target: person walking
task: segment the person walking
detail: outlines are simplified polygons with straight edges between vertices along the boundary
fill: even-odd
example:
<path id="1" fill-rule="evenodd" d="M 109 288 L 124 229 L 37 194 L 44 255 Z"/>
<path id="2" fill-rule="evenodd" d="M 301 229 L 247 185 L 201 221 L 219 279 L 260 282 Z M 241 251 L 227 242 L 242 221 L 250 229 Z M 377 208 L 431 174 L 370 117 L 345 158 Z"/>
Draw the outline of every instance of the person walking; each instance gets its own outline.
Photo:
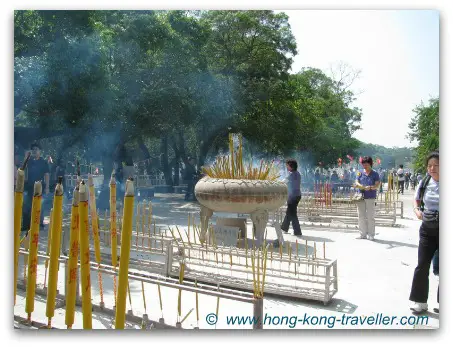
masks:
<path id="1" fill-rule="evenodd" d="M 298 165 L 296 160 L 292 159 L 288 159 L 286 162 L 286 166 L 289 173 L 287 178 L 288 192 L 287 208 L 285 217 L 283 222 L 281 226 L 281 230 L 286 233 L 288 233 L 290 222 L 292 225 L 295 236 L 302 236 L 302 234 L 297 214 L 297 207 L 301 199 L 301 176 L 297 169 Z"/>
<path id="2" fill-rule="evenodd" d="M 387 190 L 390 191 L 394 189 L 394 185 L 393 184 L 394 178 L 393 173 L 394 169 L 392 168 L 393 169 L 388 172 L 388 181 Z"/>
<path id="3" fill-rule="evenodd" d="M 417 182 L 417 177 L 415 173 L 414 173 L 410 175 L 411 188 L 412 190 L 416 190 L 415 189 Z"/>
<path id="4" fill-rule="evenodd" d="M 434 152 L 428 155 L 426 162 L 428 173 L 418 186 L 414 201 L 414 211 L 418 219 L 422 221 L 419 231 L 418 262 L 417 266 L 414 271 L 414 273 L 409 300 L 415 302 L 411 308 L 414 312 L 419 313 L 427 311 L 428 307 L 427 302 L 429 291 L 429 271 L 432 260 L 435 254 L 439 249 L 439 152 Z M 439 287 L 437 293 L 437 302 L 439 302 Z"/>
<path id="5" fill-rule="evenodd" d="M 364 239 L 367 238 L 373 242 L 375 234 L 375 201 L 378 189 L 380 185 L 380 180 L 379 175 L 376 171 L 372 169 L 373 161 L 371 157 L 365 156 L 362 161 L 363 170 L 357 171 L 357 178 L 355 182 L 355 187 L 361 191 L 364 199 L 357 201 L 358 216 L 359 220 L 360 239 Z"/>
<path id="6" fill-rule="evenodd" d="M 399 165 L 399 168 L 397 172 L 398 187 L 398 191 L 402 194 L 404 194 L 405 176 L 404 172 L 403 165 Z"/>
<path id="7" fill-rule="evenodd" d="M 394 168 L 393 171 L 392 176 L 393 174 L 393 180 L 394 188 L 392 189 L 397 190 L 398 188 L 398 180 L 397 169 Z"/>
<path id="8" fill-rule="evenodd" d="M 406 191 L 408 190 L 409 186 L 410 179 L 410 175 L 409 172 L 406 172 L 404 177 L 405 179 L 405 187 Z"/>
<path id="9" fill-rule="evenodd" d="M 31 157 L 27 166 L 27 171 L 24 189 L 24 206 L 22 230 L 27 230 L 30 228 L 31 216 L 32 202 L 34 191 L 34 182 L 41 181 L 43 185 L 44 194 L 49 194 L 50 173 L 48 163 L 41 156 L 41 147 L 36 143 L 31 144 Z M 43 221 L 44 213 L 41 213 L 40 222 L 40 226 L 43 227 Z"/>

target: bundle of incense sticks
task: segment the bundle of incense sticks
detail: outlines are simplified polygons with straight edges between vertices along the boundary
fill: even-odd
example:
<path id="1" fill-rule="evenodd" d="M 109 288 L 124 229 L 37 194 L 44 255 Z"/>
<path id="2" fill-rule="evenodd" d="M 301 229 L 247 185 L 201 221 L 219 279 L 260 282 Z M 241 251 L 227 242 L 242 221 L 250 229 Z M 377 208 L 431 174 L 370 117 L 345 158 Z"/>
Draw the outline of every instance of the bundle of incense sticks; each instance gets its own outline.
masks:
<path id="1" fill-rule="evenodd" d="M 251 250 L 252 276 L 253 274 L 253 294 L 255 298 L 264 298 L 264 290 L 265 278 L 267 267 L 267 260 L 268 246 L 261 249 L 255 249 Z"/>
<path id="2" fill-rule="evenodd" d="M 244 165 L 242 147 L 242 134 L 238 135 L 239 144 L 237 152 L 235 152 L 233 138 L 233 134 L 229 134 L 229 143 L 230 155 L 226 156 L 218 156 L 212 167 L 203 167 L 203 172 L 208 176 L 214 178 L 237 179 L 264 180 L 276 180 L 279 176 L 278 171 L 274 166 L 274 162 L 266 162 L 261 160 L 259 168 L 253 168 L 251 160 L 248 165 Z"/>

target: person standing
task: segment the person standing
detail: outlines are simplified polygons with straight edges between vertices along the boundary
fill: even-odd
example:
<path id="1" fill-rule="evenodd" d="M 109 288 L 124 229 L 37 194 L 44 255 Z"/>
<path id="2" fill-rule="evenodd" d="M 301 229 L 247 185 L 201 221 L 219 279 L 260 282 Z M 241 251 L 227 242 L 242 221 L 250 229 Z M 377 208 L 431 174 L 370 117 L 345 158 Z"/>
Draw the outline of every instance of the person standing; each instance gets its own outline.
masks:
<path id="1" fill-rule="evenodd" d="M 380 168 L 379 173 L 380 186 L 379 187 L 379 193 L 383 193 L 383 186 L 385 179 L 385 171 Z"/>
<path id="2" fill-rule="evenodd" d="M 425 312 L 428 308 L 427 302 L 429 291 L 429 271 L 432 260 L 435 254 L 439 249 L 439 152 L 434 152 L 427 156 L 426 162 L 428 174 L 418 186 L 415 196 L 414 203 L 414 211 L 418 219 L 422 221 L 419 231 L 418 262 L 416 269 L 415 267 L 409 300 L 414 302 L 411 309 L 417 313 Z M 439 302 L 439 287 L 437 293 L 437 302 Z"/>
<path id="3" fill-rule="evenodd" d="M 335 193 L 337 192 L 339 181 L 339 177 L 337 172 L 335 171 L 337 170 L 333 170 L 333 172 L 330 177 L 330 181 L 332 185 L 332 192 Z"/>
<path id="4" fill-rule="evenodd" d="M 353 184 L 355 180 L 355 175 L 354 171 L 352 167 L 349 168 L 348 178 L 347 185 L 348 183 L 347 192 L 349 193 Z"/>
<path id="5" fill-rule="evenodd" d="M 285 217 L 281 226 L 281 230 L 286 233 L 288 233 L 289 227 L 291 222 L 295 237 L 296 236 L 302 236 L 302 234 L 297 214 L 297 207 L 301 199 L 301 176 L 297 169 L 298 165 L 296 160 L 292 159 L 288 159 L 286 162 L 286 166 L 289 173 L 287 179 L 288 191 L 287 208 Z"/>
<path id="6" fill-rule="evenodd" d="M 349 172 L 348 170 L 344 170 L 343 173 L 342 181 L 345 182 L 349 181 Z"/>
<path id="7" fill-rule="evenodd" d="M 185 167 L 184 174 L 184 179 L 187 183 L 187 190 L 185 196 L 185 200 L 188 201 L 192 195 L 192 200 L 196 200 L 194 191 L 196 178 L 196 173 L 197 173 L 195 165 L 196 161 L 194 157 L 189 157 Z"/>
<path id="8" fill-rule="evenodd" d="M 318 167 L 315 171 L 314 177 L 316 185 L 317 184 L 321 182 L 321 176 L 319 168 Z"/>
<path id="9" fill-rule="evenodd" d="M 375 201 L 378 189 L 380 185 L 380 180 L 379 175 L 376 171 L 372 169 L 373 161 L 371 157 L 367 156 L 362 159 L 363 172 L 362 170 L 357 172 L 357 178 L 355 182 L 355 187 L 361 191 L 363 195 L 363 199 L 357 202 L 360 236 L 359 238 L 363 239 L 367 238 L 372 241 L 374 240 L 375 232 Z"/>
<path id="10" fill-rule="evenodd" d="M 55 175 L 55 180 L 56 184 L 58 181 L 58 177 L 63 177 L 63 179 L 62 183 L 64 195 L 68 198 L 70 197 L 70 193 L 71 193 L 69 189 L 67 189 L 66 180 L 66 165 L 63 159 L 59 158 L 58 158 L 56 162 Z"/>
<path id="11" fill-rule="evenodd" d="M 397 172 L 398 187 L 398 191 L 402 194 L 404 194 L 405 175 L 404 173 L 403 166 L 404 165 L 399 165 L 399 168 Z"/>
<path id="12" fill-rule="evenodd" d="M 31 157 L 27 166 L 27 173 L 24 188 L 25 195 L 24 196 L 24 201 L 23 226 L 22 230 L 27 230 L 30 228 L 31 216 L 32 202 L 34 191 L 34 183 L 40 180 L 43 184 L 43 187 L 45 194 L 49 194 L 49 187 L 50 175 L 48 163 L 41 156 L 41 147 L 36 143 L 31 144 Z M 40 224 L 42 228 L 43 225 L 43 220 L 44 214 L 41 213 Z"/>

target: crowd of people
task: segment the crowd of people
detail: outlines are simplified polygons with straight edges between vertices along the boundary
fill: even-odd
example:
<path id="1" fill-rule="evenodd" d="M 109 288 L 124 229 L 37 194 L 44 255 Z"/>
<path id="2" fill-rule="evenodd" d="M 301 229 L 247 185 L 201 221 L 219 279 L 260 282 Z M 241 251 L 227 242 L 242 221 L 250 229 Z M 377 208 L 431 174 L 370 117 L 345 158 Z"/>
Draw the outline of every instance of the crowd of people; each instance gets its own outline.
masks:
<path id="1" fill-rule="evenodd" d="M 426 174 L 423 178 L 420 172 L 416 175 L 404 170 L 403 165 L 400 165 L 398 170 L 391 170 L 387 176 L 388 184 L 388 189 L 398 189 L 403 194 L 412 178 L 412 189 L 417 184 L 416 192 L 414 198 L 414 212 L 417 218 L 422 221 L 419 232 L 418 261 L 414 273 L 409 298 L 413 303 L 411 309 L 418 314 L 424 312 L 428 309 L 427 303 L 429 291 L 429 274 L 431 263 L 433 264 L 433 273 L 439 277 L 439 151 L 429 154 L 426 160 Z M 359 239 L 375 240 L 375 207 L 378 188 L 382 189 L 385 176 L 383 169 L 379 172 L 373 169 L 373 161 L 371 157 L 364 157 L 361 162 L 363 169 L 356 171 L 353 185 L 361 194 L 361 198 L 356 201 L 357 205 L 359 224 Z M 289 173 L 286 179 L 288 187 L 288 194 L 286 215 L 280 229 L 288 234 L 291 223 L 295 236 L 303 236 L 297 214 L 297 207 L 301 199 L 301 174 L 297 171 L 298 165 L 294 159 L 286 160 L 286 166 Z M 315 182 L 320 177 L 318 169 L 314 173 Z M 437 301 L 439 304 L 439 287 L 437 293 Z M 435 308 L 435 312 L 439 313 L 439 308 Z"/>
<path id="2" fill-rule="evenodd" d="M 356 173 L 360 170 L 352 166 L 342 168 L 331 168 L 325 169 L 321 168 L 300 170 L 301 176 L 302 186 L 311 188 L 314 183 L 331 183 L 333 192 L 339 191 L 340 189 L 349 192 L 349 189 L 356 179 Z M 400 194 L 404 194 L 410 187 L 413 191 L 423 178 L 424 174 L 421 172 L 413 172 L 413 170 L 406 168 L 401 164 L 398 168 L 384 169 L 381 167 L 375 170 L 379 176 L 379 181 L 383 184 L 388 184 L 388 190 L 397 190 Z M 382 188 L 379 186 L 379 192 L 383 192 Z"/>
<path id="3" fill-rule="evenodd" d="M 375 237 L 375 208 L 377 192 L 382 192 L 384 184 L 387 183 L 387 190 L 397 189 L 402 194 L 409 189 L 409 183 L 412 189 L 416 191 L 414 199 L 414 212 L 417 218 L 422 221 L 419 234 L 418 263 L 415 270 L 409 299 L 414 302 L 412 309 L 418 313 L 426 311 L 427 305 L 429 282 L 429 270 L 432 261 L 435 275 L 439 275 L 439 152 L 432 152 L 426 160 L 426 174 L 414 173 L 400 165 L 398 169 L 385 170 L 381 168 L 377 170 L 373 169 L 373 158 L 365 157 L 361 160 L 362 169 L 356 169 L 352 167 L 328 170 L 315 169 L 302 170 L 302 175 L 298 170 L 298 164 L 296 160 L 290 159 L 286 161 L 288 191 L 287 208 L 285 217 L 280 227 L 282 231 L 288 233 L 291 224 L 295 236 L 303 236 L 297 214 L 297 208 L 301 198 L 301 189 L 305 184 L 312 188 L 314 183 L 331 182 L 334 191 L 339 188 L 348 189 L 355 188 L 363 195 L 356 201 L 357 205 L 359 224 L 359 239 L 367 239 L 373 241 Z M 26 169 L 24 192 L 23 217 L 22 230 L 29 230 L 30 224 L 34 182 L 41 181 L 43 185 L 43 197 L 47 196 L 56 183 L 59 176 L 65 176 L 66 167 L 61 159 L 54 163 L 51 158 L 42 158 L 42 147 L 37 143 L 33 143 L 30 147 L 31 156 Z M 184 181 L 187 185 L 185 200 L 195 200 L 194 187 L 201 175 L 196 166 L 196 159 L 189 156 L 181 172 Z M 132 175 L 128 172 L 125 176 L 125 167 L 117 165 L 115 175 L 121 185 L 122 178 Z M 15 146 L 14 166 L 15 176 L 20 163 L 18 150 Z M 44 210 L 40 222 L 41 228 L 43 225 Z M 47 206 L 43 204 L 43 211 Z M 436 298 L 439 302 L 439 293 Z"/>

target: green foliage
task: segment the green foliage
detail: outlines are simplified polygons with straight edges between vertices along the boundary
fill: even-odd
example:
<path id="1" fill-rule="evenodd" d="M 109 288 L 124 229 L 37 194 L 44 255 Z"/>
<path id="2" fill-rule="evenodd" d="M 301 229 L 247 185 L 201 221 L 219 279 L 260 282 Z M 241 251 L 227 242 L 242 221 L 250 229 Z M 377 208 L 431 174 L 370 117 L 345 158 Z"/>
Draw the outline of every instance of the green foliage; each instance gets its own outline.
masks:
<path id="1" fill-rule="evenodd" d="M 408 126 L 411 130 L 408 135 L 410 140 L 418 142 L 418 146 L 416 149 L 415 166 L 417 170 L 424 172 L 426 169 L 426 165 L 425 161 L 428 154 L 435 150 L 439 150 L 439 98 L 434 98 L 429 100 L 428 106 L 422 103 L 416 107 L 413 111 L 415 114 Z"/>
<path id="2" fill-rule="evenodd" d="M 334 81 L 318 69 L 306 68 L 291 78 L 291 82 L 294 88 L 294 99 L 293 107 L 298 116 L 300 133 L 298 150 L 309 153 L 313 163 L 323 162 L 325 166 L 335 164 L 338 158 L 345 158 L 349 154 L 354 154 L 359 142 L 351 137 L 353 133 L 357 128 L 357 124 L 361 118 L 361 109 L 349 107 L 354 98 L 351 92 L 338 90 Z"/>
<path id="3" fill-rule="evenodd" d="M 385 169 L 389 169 L 396 168 L 400 165 L 404 165 L 406 168 L 411 163 L 414 156 L 414 149 L 406 147 L 397 147 L 389 148 L 382 146 L 368 143 L 360 142 L 360 145 L 357 150 L 358 155 L 362 156 L 371 156 L 375 162 L 378 157 L 381 161 L 381 167 Z"/>
<path id="4" fill-rule="evenodd" d="M 297 54 L 296 43 L 286 14 L 266 11 L 15 11 L 15 52 L 14 86 L 15 124 L 67 131 L 64 141 L 57 141 L 62 149 L 75 146 L 77 151 L 100 157 L 111 154 L 120 142 L 132 149 L 139 143 L 153 155 L 159 157 L 165 147 L 170 160 L 178 161 L 190 154 L 198 156 L 200 161 L 226 147 L 229 132 L 242 133 L 247 140 L 262 151 L 261 155 L 287 155 L 296 150 L 308 154 L 313 162 L 335 163 L 337 158 L 353 153 L 359 143 L 351 137 L 360 122 L 361 110 L 351 106 L 355 96 L 350 91 L 338 89 L 339 83 L 316 69 L 307 68 L 294 75 L 289 73 L 293 57 Z"/>

